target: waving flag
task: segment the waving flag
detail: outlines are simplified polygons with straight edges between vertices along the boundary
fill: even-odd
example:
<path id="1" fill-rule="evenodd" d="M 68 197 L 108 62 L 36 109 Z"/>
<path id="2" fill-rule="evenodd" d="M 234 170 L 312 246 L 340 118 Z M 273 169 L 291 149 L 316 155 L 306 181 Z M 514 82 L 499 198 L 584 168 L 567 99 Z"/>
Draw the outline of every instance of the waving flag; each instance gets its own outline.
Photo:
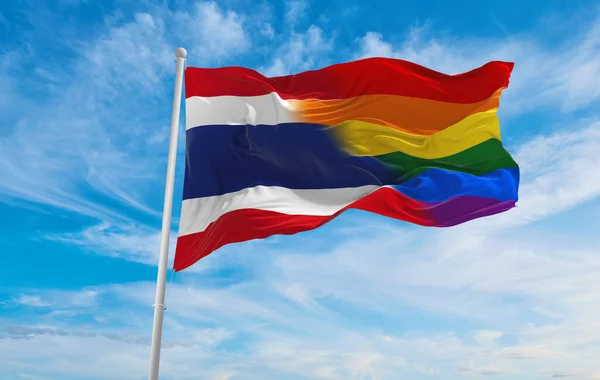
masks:
<path id="1" fill-rule="evenodd" d="M 349 208 L 364 210 L 422 226 L 446 227 L 505 211 L 515 206 L 518 197 L 519 167 L 502 145 L 497 111 L 502 90 L 508 86 L 513 63 L 492 62 L 467 73 L 449 76 L 400 59 L 371 58 L 288 76 L 268 78 L 250 69 L 235 67 L 211 69 L 189 67 L 185 73 L 187 147 L 183 200 L 174 269 L 181 270 L 226 244 L 264 238 L 277 234 L 292 234 L 317 228 Z"/>

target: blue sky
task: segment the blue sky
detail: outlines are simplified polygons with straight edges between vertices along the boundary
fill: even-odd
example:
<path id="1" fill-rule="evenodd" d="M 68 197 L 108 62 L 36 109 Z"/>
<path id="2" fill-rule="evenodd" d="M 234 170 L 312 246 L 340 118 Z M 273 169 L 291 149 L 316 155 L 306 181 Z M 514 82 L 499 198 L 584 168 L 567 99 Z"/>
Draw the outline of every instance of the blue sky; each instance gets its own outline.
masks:
<path id="1" fill-rule="evenodd" d="M 277 76 L 367 56 L 386 56 L 407 59 L 447 73 L 465 72 L 490 60 L 511 60 L 516 64 L 510 87 L 502 96 L 500 113 L 504 142 L 522 167 L 522 183 L 518 208 L 504 214 L 443 230 L 421 228 L 359 212 L 349 212 L 316 231 L 227 246 L 185 271 L 169 277 L 161 370 L 163 379 L 523 379 L 600 379 L 600 238 L 597 227 L 600 210 L 600 9 L 595 1 L 330 1 L 123 1 L 59 0 L 51 1 L 5 1 L 0 4 L 0 253 L 0 379 L 144 379 L 147 372 L 174 72 L 173 50 L 180 45 L 188 49 L 188 66 L 243 65 Z M 182 186 L 184 133 L 180 134 L 172 242 L 176 236 Z"/>

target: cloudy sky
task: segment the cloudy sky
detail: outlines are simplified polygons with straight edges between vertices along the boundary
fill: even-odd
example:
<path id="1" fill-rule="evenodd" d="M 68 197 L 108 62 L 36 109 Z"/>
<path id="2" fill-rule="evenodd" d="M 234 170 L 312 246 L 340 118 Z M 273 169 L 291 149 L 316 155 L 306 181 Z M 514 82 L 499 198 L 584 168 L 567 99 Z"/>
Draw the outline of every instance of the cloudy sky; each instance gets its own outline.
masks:
<path id="1" fill-rule="evenodd" d="M 288 1 L 225 0 L 221 1 L 19 0 L 0 2 L 0 324 L 0 379 L 143 379 L 147 374 L 175 63 L 172 50 L 181 45 L 187 49 L 189 66 L 242 65 L 275 76 L 369 56 L 401 57 L 450 74 L 467 71 L 493 59 L 516 62 L 510 85 L 502 97 L 500 112 L 503 140 L 522 168 L 519 207 L 506 213 L 444 230 L 423 228 L 360 212 L 349 212 L 316 231 L 227 246 L 183 272 L 169 273 L 161 373 L 163 379 L 501 379 L 600 379 L 600 118 L 600 8 L 596 1 L 525 0 L 475 1 L 292 0 Z M 176 235 L 182 188 L 185 133 L 181 133 L 176 181 L 172 244 Z"/>

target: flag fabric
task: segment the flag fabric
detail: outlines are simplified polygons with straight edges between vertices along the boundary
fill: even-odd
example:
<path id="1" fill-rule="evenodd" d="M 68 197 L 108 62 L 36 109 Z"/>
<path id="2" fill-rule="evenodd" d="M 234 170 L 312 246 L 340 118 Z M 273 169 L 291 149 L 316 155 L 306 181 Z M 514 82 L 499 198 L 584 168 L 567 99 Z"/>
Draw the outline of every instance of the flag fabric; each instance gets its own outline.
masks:
<path id="1" fill-rule="evenodd" d="M 513 63 L 494 61 L 460 75 L 446 75 L 407 61 L 383 58 L 369 58 L 293 75 L 268 78 L 255 71 L 243 67 L 203 68 L 188 67 L 185 73 L 186 118 L 186 161 L 182 207 L 174 268 L 181 271 L 224 245 L 282 234 L 292 234 L 317 228 L 349 208 L 362 210 L 423 226 L 447 227 L 512 209 L 518 199 L 519 167 L 502 145 L 497 113 L 501 92 L 508 86 Z"/>

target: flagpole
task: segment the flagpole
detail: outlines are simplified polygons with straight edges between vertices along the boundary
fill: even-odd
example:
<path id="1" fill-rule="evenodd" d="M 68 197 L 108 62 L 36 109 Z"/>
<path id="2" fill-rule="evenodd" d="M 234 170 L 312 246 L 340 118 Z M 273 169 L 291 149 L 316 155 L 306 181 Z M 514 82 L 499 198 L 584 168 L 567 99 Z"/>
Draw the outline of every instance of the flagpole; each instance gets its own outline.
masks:
<path id="1" fill-rule="evenodd" d="M 155 300 L 154 306 L 154 313 L 151 348 L 149 372 L 148 380 L 158 380 L 162 332 L 163 318 L 165 308 L 164 304 L 166 285 L 166 278 L 168 262 L 169 239 L 171 230 L 172 210 L 176 159 L 181 100 L 183 75 L 187 52 L 184 48 L 178 48 L 175 50 L 176 62 L 176 70 L 170 136 L 164 203 L 161 234 L 158 269 Z"/>

